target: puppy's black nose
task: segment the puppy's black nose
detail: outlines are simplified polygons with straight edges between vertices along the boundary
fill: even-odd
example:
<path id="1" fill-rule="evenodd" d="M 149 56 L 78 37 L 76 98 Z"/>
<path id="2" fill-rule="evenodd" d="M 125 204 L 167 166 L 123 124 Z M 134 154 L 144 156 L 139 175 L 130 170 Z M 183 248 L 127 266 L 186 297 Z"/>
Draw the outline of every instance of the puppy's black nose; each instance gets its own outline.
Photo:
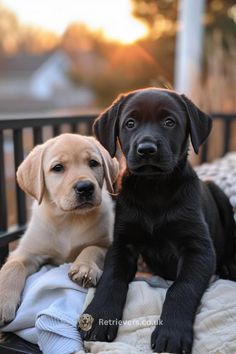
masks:
<path id="1" fill-rule="evenodd" d="M 146 155 L 146 156 L 150 155 L 154 155 L 157 151 L 157 147 L 154 143 L 150 142 L 144 142 L 146 143 L 142 143 L 138 144 L 137 149 L 137 151 L 138 155 L 142 156 Z"/>
<path id="2" fill-rule="evenodd" d="M 88 197 L 92 196 L 92 195 L 94 191 L 94 184 L 92 182 L 88 181 L 84 180 L 86 181 L 83 181 L 77 182 L 75 186 L 74 185 L 74 189 L 77 195 L 81 197 Z"/>

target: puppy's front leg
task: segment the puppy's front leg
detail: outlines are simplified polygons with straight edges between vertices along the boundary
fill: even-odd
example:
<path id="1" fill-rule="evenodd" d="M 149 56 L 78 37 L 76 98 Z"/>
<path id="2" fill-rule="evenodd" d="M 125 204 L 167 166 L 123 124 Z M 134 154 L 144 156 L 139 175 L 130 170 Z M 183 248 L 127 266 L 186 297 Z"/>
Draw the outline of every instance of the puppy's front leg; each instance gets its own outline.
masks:
<path id="1" fill-rule="evenodd" d="M 87 287 L 96 286 L 96 285 L 102 274 L 104 263 L 105 256 L 107 248 L 96 246 L 88 246 L 82 250 L 82 251 L 73 263 L 70 269 L 68 274 L 72 281 L 77 283 L 83 287 Z"/>
<path id="2" fill-rule="evenodd" d="M 20 302 L 21 294 L 24 287 L 25 281 L 28 276 L 36 271 L 43 262 L 43 258 L 37 255 L 28 254 L 21 249 L 13 252 L 9 257 L 7 261 L 3 266 L 0 271 L 0 327 L 14 319 L 17 308 Z"/>
<path id="3" fill-rule="evenodd" d="M 161 315 L 161 323 L 156 328 L 152 334 L 151 341 L 151 345 L 154 352 L 165 352 L 186 354 L 191 353 L 193 338 L 193 327 L 196 311 L 202 296 L 209 282 L 210 278 L 214 273 L 215 269 L 215 255 L 212 243 L 208 234 L 208 231 L 204 225 L 200 229 L 199 225 L 192 225 L 190 229 L 199 231 L 199 234 L 189 235 L 182 240 L 182 249 L 181 266 L 177 279 L 168 290 L 166 296 Z"/>
<path id="4" fill-rule="evenodd" d="M 138 253 L 130 246 L 118 240 L 116 240 L 109 249 L 106 256 L 103 273 L 96 290 L 95 296 L 87 308 L 82 316 L 90 315 L 93 321 L 92 326 L 88 331 L 79 328 L 82 336 L 85 340 L 100 341 L 113 341 L 117 334 L 119 323 L 122 317 L 124 304 L 125 304 L 128 288 L 128 283 L 134 278 L 137 267 L 137 263 Z"/>

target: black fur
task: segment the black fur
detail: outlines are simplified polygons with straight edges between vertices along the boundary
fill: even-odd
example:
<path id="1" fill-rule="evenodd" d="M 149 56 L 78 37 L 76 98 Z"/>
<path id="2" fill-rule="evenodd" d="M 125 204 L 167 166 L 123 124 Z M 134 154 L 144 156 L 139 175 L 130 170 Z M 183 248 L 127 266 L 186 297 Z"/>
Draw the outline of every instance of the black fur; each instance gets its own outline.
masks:
<path id="1" fill-rule="evenodd" d="M 151 347 L 156 352 L 191 353 L 193 338 L 193 325 L 196 311 L 202 296 L 208 285 L 210 278 L 214 273 L 236 280 L 234 232 L 235 226 L 232 209 L 227 198 L 221 190 L 211 182 L 207 184 L 201 182 L 187 160 L 187 155 L 190 135 L 196 153 L 211 130 L 211 119 L 184 96 L 179 95 L 172 91 L 151 88 L 133 92 L 121 97 L 105 112 L 101 115 L 95 123 L 94 129 L 97 137 L 113 156 L 116 150 L 116 139 L 118 139 L 127 161 L 127 168 L 122 180 L 122 187 L 117 201 L 114 234 L 114 241 L 107 254 L 103 274 L 97 288 L 95 296 L 85 312 L 91 314 L 95 319 L 91 331 L 81 333 L 85 340 L 112 341 L 117 336 L 118 325 L 99 325 L 99 319 L 121 319 L 129 283 L 134 278 L 137 268 L 137 260 L 140 253 L 153 273 L 168 279 L 175 280 L 172 286 L 168 289 L 161 316 L 164 325 L 157 326 L 151 336 Z M 140 155 L 137 150 L 144 144 L 155 144 L 156 150 Z M 132 119 L 135 127 L 129 127 L 125 124 Z"/>

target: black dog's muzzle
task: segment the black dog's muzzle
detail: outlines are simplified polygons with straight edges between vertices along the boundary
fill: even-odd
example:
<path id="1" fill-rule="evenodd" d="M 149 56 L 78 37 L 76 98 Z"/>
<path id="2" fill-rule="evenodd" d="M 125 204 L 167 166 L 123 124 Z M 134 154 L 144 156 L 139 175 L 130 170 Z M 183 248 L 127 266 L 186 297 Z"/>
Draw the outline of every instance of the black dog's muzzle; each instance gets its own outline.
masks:
<path id="1" fill-rule="evenodd" d="M 157 145 L 151 142 L 141 142 L 143 143 L 139 143 L 137 147 L 137 154 L 140 156 L 142 156 L 146 157 L 155 155 L 157 152 Z"/>
<path id="2" fill-rule="evenodd" d="M 148 137 L 145 133 L 145 136 L 140 136 L 136 138 L 131 146 L 127 159 L 128 166 L 131 172 L 135 174 L 142 175 L 158 175 L 162 174 L 169 173 L 173 168 L 171 161 L 171 157 L 170 150 L 168 149 L 163 137 L 159 136 L 149 135 Z"/>

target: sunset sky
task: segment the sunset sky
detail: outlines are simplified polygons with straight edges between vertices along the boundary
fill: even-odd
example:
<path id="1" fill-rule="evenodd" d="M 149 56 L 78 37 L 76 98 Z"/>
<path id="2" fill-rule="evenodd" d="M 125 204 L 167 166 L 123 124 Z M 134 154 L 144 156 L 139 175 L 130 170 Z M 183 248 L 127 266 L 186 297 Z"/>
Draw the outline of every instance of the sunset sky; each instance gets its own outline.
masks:
<path id="1" fill-rule="evenodd" d="M 90 28 L 96 30 L 101 29 L 107 38 L 117 40 L 123 43 L 131 43 L 137 39 L 143 37 L 146 33 L 146 29 L 144 25 L 132 16 L 132 8 L 130 0 L 44 0 L 3 0 L 2 3 L 15 12 L 21 22 L 25 24 L 30 24 L 39 26 L 57 33 L 62 34 L 68 25 L 73 22 L 81 22 L 85 24 Z"/>

